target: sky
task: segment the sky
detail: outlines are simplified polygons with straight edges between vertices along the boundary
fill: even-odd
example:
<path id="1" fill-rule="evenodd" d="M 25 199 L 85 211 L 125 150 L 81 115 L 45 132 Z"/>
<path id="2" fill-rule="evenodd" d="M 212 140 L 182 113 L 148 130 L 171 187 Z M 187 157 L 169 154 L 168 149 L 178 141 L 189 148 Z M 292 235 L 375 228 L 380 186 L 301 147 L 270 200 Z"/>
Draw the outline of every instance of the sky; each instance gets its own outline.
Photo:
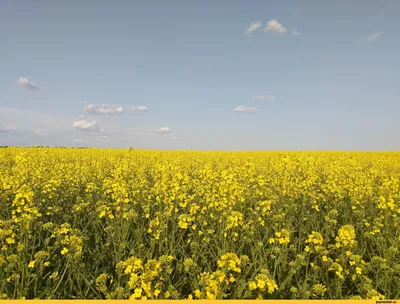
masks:
<path id="1" fill-rule="evenodd" d="M 150 149 L 193 150 L 329 150 L 400 151 L 400 1 L 356 0 L 317 1 L 229 0 L 136 0 L 129 1 L 55 0 L 1 0 L 0 8 L 0 145 L 25 146 L 37 145 L 74 147 L 78 146 Z"/>

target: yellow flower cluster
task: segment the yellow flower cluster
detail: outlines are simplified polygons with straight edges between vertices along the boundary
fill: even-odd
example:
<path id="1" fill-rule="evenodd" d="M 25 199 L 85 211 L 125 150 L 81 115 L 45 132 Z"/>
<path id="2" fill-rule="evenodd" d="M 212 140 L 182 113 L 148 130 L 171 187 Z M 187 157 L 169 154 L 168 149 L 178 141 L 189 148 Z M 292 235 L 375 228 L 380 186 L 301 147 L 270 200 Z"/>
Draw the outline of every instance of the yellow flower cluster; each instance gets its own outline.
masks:
<path id="1" fill-rule="evenodd" d="M 241 272 L 240 265 L 241 261 L 239 257 L 236 254 L 232 253 L 227 253 L 220 258 L 218 262 L 218 266 L 223 269 L 231 270 L 235 272 L 239 273 Z"/>
<path id="2" fill-rule="evenodd" d="M 261 273 L 259 273 L 254 279 L 254 281 L 249 281 L 248 286 L 251 291 L 256 290 L 260 291 L 259 295 L 261 295 L 261 293 L 265 291 L 269 294 L 271 294 L 276 290 L 278 290 L 278 286 L 275 281 L 271 278 L 268 271 L 262 268 Z"/>
<path id="3" fill-rule="evenodd" d="M 133 291 L 130 295 L 129 299 L 157 299 L 162 291 L 165 289 L 165 284 L 166 274 L 170 274 L 172 270 L 171 263 L 174 258 L 171 256 L 161 256 L 158 260 L 152 259 L 148 260 L 145 264 L 140 258 L 132 257 L 124 261 L 117 264 L 117 271 L 129 276 L 127 283 L 129 290 Z M 100 281 L 104 281 L 103 277 Z"/>
<path id="4" fill-rule="evenodd" d="M 315 249 L 315 252 L 320 253 L 324 250 L 323 243 L 324 240 L 322 235 L 318 232 L 313 231 L 308 237 L 308 238 L 305 242 L 306 244 L 310 244 L 312 247 L 306 246 L 305 249 L 306 252 L 313 252 Z"/>
<path id="5" fill-rule="evenodd" d="M 327 290 L 326 286 L 322 284 L 315 284 L 312 289 L 313 291 L 313 296 L 314 298 L 318 298 L 323 297 Z"/>
<path id="6" fill-rule="evenodd" d="M 192 223 L 192 222 L 194 219 L 195 218 L 187 214 L 181 214 L 178 218 L 178 224 L 180 228 L 184 229 L 188 229 L 188 228 Z"/>
<path id="7" fill-rule="evenodd" d="M 355 273 L 352 277 L 352 280 L 355 281 L 363 272 L 365 268 L 365 262 L 360 255 L 351 255 L 350 258 L 349 265 L 353 267 Z"/>
<path id="8" fill-rule="evenodd" d="M 344 226 L 340 228 L 338 232 L 338 236 L 336 238 L 336 246 L 337 248 L 344 247 L 352 247 L 356 244 L 356 240 L 355 230 L 353 226 L 351 225 L 344 225 Z"/>
<path id="9" fill-rule="evenodd" d="M 282 231 L 275 232 L 275 236 L 274 238 L 270 238 L 269 241 L 270 244 L 286 244 L 290 243 L 290 233 L 288 230 L 284 229 L 280 230 Z"/>

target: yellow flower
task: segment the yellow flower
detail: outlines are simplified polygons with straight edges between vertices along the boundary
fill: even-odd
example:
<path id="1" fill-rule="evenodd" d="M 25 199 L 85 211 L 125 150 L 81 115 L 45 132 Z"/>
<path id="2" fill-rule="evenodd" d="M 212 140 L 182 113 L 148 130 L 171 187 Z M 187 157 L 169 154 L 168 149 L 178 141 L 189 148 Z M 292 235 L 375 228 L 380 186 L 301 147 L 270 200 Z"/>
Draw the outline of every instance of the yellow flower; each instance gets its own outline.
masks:
<path id="1" fill-rule="evenodd" d="M 351 225 L 345 225 L 340 228 L 338 232 L 338 236 L 336 238 L 336 246 L 337 248 L 344 247 L 353 247 L 355 244 L 355 240 L 356 236 L 354 227 Z"/>
<path id="2" fill-rule="evenodd" d="M 142 288 L 137 288 L 134 290 L 134 294 L 131 296 L 133 299 L 137 299 L 141 298 L 142 294 Z"/>
<path id="3" fill-rule="evenodd" d="M 35 264 L 35 260 L 31 261 L 30 260 L 28 267 L 29 268 L 34 268 Z"/>
<path id="4" fill-rule="evenodd" d="M 64 247 L 61 252 L 62 255 L 66 255 L 64 254 L 68 253 L 69 250 L 65 247 Z"/>
<path id="5" fill-rule="evenodd" d="M 306 239 L 306 243 L 311 243 L 317 245 L 322 245 L 323 243 L 323 238 L 321 234 L 317 232 L 313 231 L 311 231 L 313 232 L 309 235 L 307 241 Z"/>
<path id="6" fill-rule="evenodd" d="M 201 294 L 200 289 L 199 291 L 198 289 L 194 291 L 195 296 L 198 298 L 202 297 L 201 296 Z"/>
<path id="7" fill-rule="evenodd" d="M 208 291 L 206 293 L 207 299 L 212 300 L 216 299 L 215 298 L 215 295 L 211 293 Z"/>
<path id="8" fill-rule="evenodd" d="M 268 289 L 268 293 L 272 294 L 275 290 L 278 290 L 278 287 L 275 281 L 273 280 L 268 280 L 267 283 Z"/>
<path id="9" fill-rule="evenodd" d="M 264 280 L 258 280 L 257 283 L 257 287 L 261 289 L 263 289 L 265 287 L 266 283 Z"/>
<path id="10" fill-rule="evenodd" d="M 133 269 L 132 265 L 129 265 L 125 268 L 124 273 L 127 274 L 128 274 L 132 272 L 132 267 Z"/>
<path id="11" fill-rule="evenodd" d="M 9 237 L 7 239 L 6 237 L 6 242 L 9 244 L 15 244 L 15 240 L 13 238 Z"/>
<path id="12" fill-rule="evenodd" d="M 232 253 L 228 253 L 224 255 L 223 255 L 218 262 L 218 265 L 220 268 L 227 267 L 228 270 L 231 270 L 235 272 L 240 273 L 241 271 L 240 266 L 239 268 L 241 262 L 239 257 L 236 254 Z"/>
<path id="13" fill-rule="evenodd" d="M 326 285 L 321 284 L 317 284 L 312 287 L 312 288 L 315 297 L 323 296 L 327 290 L 328 289 L 324 286 Z"/>

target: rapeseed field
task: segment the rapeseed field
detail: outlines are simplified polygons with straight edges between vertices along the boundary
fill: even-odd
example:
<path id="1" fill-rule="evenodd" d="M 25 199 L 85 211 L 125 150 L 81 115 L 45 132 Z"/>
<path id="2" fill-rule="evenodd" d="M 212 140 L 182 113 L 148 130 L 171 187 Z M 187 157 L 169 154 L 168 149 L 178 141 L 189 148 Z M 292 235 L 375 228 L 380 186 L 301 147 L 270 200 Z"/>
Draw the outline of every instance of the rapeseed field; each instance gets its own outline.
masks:
<path id="1" fill-rule="evenodd" d="M 5 148 L 0 150 L 0 299 L 302 299 L 394 299 L 400 297 L 400 153 L 316 152 L 221 152 L 155 151 L 124 149 Z"/>

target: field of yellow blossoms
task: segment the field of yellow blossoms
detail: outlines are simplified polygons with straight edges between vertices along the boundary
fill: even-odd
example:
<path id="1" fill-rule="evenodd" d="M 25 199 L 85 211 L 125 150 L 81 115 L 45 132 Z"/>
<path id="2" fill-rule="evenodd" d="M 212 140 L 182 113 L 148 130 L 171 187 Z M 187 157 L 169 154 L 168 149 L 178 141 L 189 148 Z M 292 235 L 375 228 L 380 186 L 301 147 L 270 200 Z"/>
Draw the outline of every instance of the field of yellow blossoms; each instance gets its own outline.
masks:
<path id="1" fill-rule="evenodd" d="M 219 152 L 153 151 L 126 149 L 2 148 L 0 153 L 0 299 L 257 299 L 400 299 L 400 153 L 290 152 Z"/>

